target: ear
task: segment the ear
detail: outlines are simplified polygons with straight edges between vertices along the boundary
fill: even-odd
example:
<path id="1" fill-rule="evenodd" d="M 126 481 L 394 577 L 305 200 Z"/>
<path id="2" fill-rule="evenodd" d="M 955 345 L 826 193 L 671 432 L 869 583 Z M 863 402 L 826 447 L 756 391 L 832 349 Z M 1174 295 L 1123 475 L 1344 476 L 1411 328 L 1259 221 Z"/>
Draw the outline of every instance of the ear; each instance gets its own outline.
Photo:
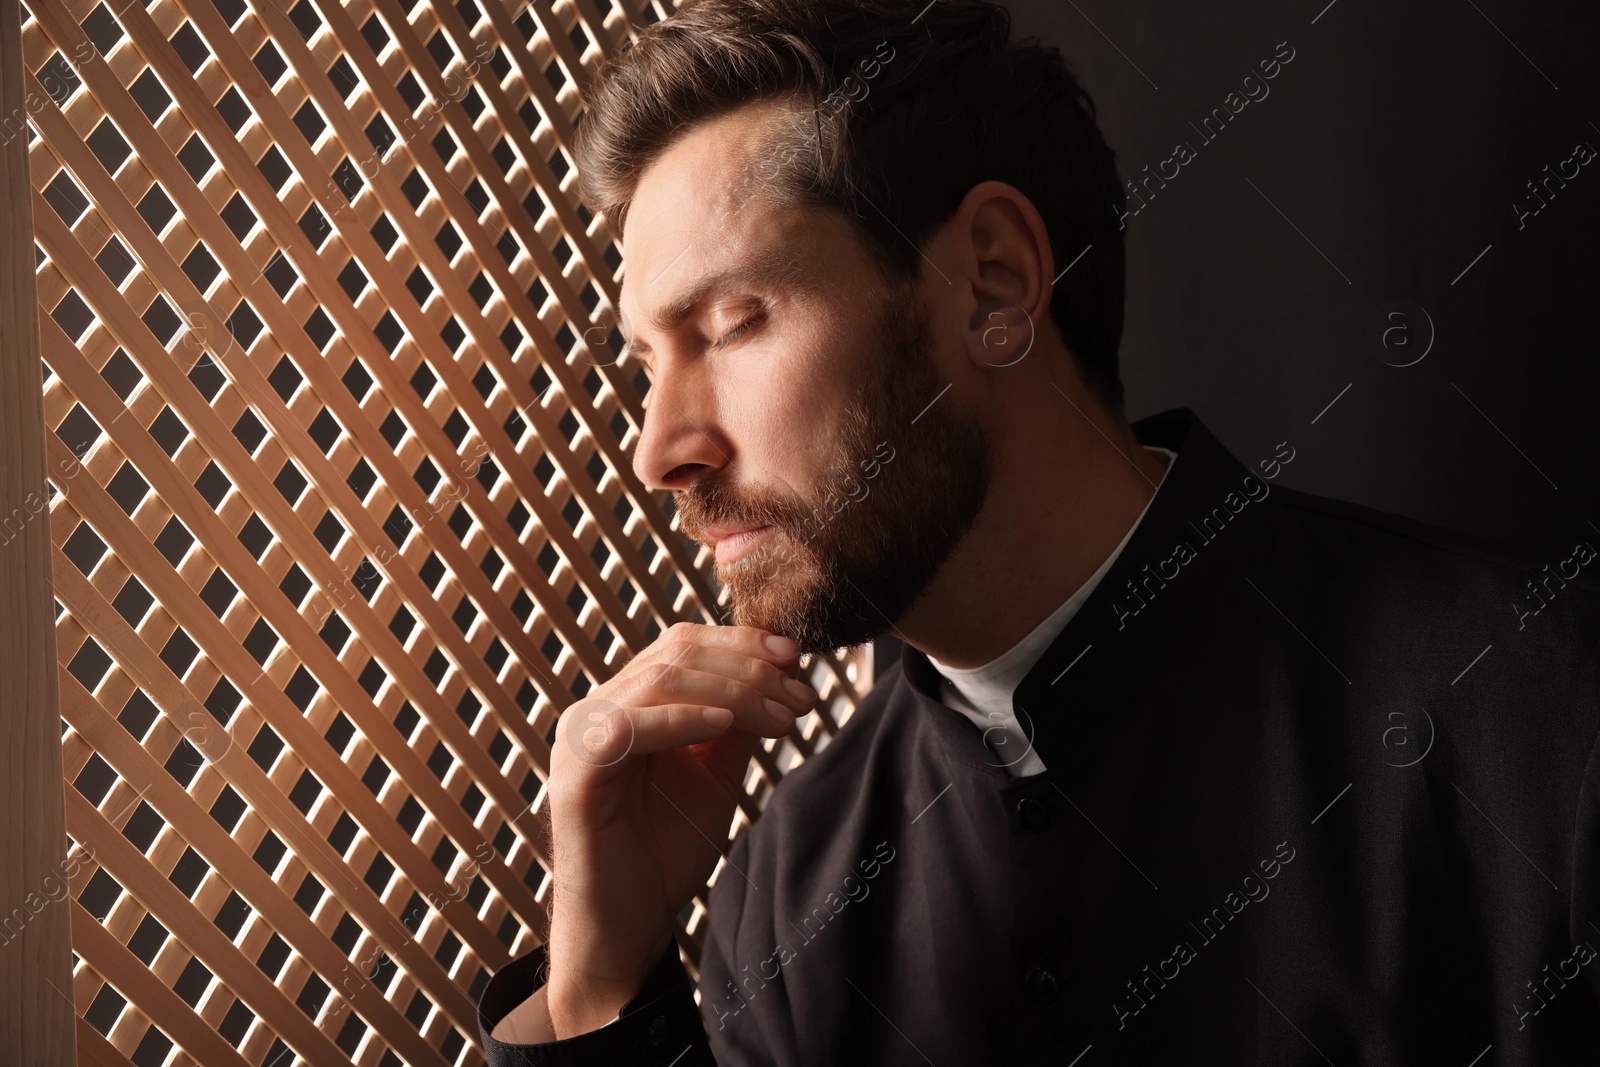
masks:
<path id="1" fill-rule="evenodd" d="M 1013 366 L 1025 359 L 1035 343 L 1037 332 L 1048 319 L 1053 291 L 1054 261 L 1048 233 L 1041 216 L 1027 196 L 1008 184 L 989 180 L 973 188 L 964 199 L 956 215 L 958 238 L 967 244 L 965 252 L 973 310 L 967 325 L 967 356 L 975 366 L 986 369 Z"/>

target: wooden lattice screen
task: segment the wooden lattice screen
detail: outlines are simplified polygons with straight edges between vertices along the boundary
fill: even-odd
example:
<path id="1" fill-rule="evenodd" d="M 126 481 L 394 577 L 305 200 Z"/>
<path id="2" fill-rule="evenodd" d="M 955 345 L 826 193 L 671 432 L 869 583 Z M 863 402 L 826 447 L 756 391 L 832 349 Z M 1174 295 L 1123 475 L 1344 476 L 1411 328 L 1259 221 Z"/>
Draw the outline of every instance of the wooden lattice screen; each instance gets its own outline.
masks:
<path id="1" fill-rule="evenodd" d="M 662 0 L 129 0 L 23 0 L 24 108 L 2 117 L 5 138 L 26 137 L 33 199 L 64 767 L 75 1005 L 82 1062 L 144 1065 L 482 1063 L 473 1004 L 488 975 L 542 936 L 548 888 L 541 791 L 556 716 L 676 619 L 712 621 L 718 612 L 709 555 L 676 532 L 669 502 L 641 486 L 629 465 L 648 377 L 615 356 L 619 256 L 603 224 L 578 203 L 568 149 L 585 79 L 635 28 L 671 13 Z M 864 655 L 811 663 L 823 711 L 757 754 L 730 837 L 754 819 L 781 774 L 828 741 L 867 684 Z M 705 895 L 682 918 L 692 961 Z"/>

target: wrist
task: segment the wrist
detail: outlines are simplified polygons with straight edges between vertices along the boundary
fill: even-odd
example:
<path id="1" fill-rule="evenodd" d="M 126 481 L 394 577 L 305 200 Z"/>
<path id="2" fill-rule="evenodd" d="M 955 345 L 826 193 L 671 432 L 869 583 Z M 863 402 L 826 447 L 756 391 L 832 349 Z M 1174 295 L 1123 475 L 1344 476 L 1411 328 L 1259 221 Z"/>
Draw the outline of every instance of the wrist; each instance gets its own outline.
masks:
<path id="1" fill-rule="evenodd" d="M 503 1017 L 493 1028 L 491 1036 L 495 1040 L 511 1044 L 543 1044 L 557 1040 L 551 1019 L 547 999 L 548 985 L 542 985 L 524 1001 Z"/>
<path id="2" fill-rule="evenodd" d="M 675 940 L 668 930 L 659 942 L 638 963 L 617 968 L 614 963 L 598 973 L 564 951 L 552 952 L 554 937 L 547 943 L 548 979 L 545 987 L 549 1016 L 558 1038 L 563 1039 L 597 1029 L 616 1019 L 623 1007 L 640 994 L 648 979 L 666 951 L 675 951 Z"/>
<path id="3" fill-rule="evenodd" d="M 624 986 L 614 986 L 609 990 L 591 985 L 565 985 L 553 977 L 545 988 L 548 1016 L 555 1039 L 563 1040 L 596 1030 L 615 1020 L 624 1006 L 637 995 L 638 989 L 629 990 Z"/>

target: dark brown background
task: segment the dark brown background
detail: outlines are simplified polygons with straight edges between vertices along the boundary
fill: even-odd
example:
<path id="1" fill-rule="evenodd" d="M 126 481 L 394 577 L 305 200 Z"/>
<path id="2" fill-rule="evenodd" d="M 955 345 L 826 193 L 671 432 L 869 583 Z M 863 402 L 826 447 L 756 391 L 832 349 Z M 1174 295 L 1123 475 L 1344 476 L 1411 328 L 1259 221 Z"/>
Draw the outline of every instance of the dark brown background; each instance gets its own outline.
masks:
<path id="1" fill-rule="evenodd" d="M 1401 4 L 1351 0 L 1211 5 L 1117 4 L 1104 0 L 1011 0 L 1018 33 L 1038 35 L 1060 46 L 1093 97 L 1125 181 L 1169 156 L 1180 139 L 1199 153 L 1127 226 L 1130 290 L 1122 361 L 1131 419 L 1177 405 L 1190 406 L 1250 466 L 1287 438 L 1298 451 L 1284 484 L 1567 556 L 1579 537 L 1599 542 L 1600 450 L 1595 447 L 1600 377 L 1594 358 L 1600 298 L 1600 158 L 1589 164 L 1519 232 L 1512 204 L 1528 181 L 1569 156 L 1580 139 L 1600 151 L 1600 4 L 1517 5 L 1498 0 L 1446 0 Z M 1423 362 L 1400 370 L 1383 364 L 1366 342 L 1367 322 L 1378 307 L 1398 298 L 1424 307 L 1438 336 Z M 1284 40 L 1296 51 L 1261 101 L 1247 105 L 1210 145 L 1190 129 Z M 1348 383 L 1353 387 L 1314 426 L 1310 423 Z M 1453 286 L 1452 281 L 1491 243 L 1493 248 Z"/>
<path id="2" fill-rule="evenodd" d="M 1037 35 L 1061 48 L 1094 100 L 1124 181 L 1154 170 L 1181 139 L 1199 153 L 1127 223 L 1129 291 L 1122 359 L 1130 419 L 1189 405 L 1242 461 L 1252 466 L 1286 439 L 1297 451 L 1281 483 L 1530 548 L 1559 563 L 1580 538 L 1600 547 L 1600 372 L 1595 357 L 1600 320 L 1600 158 L 1591 162 L 1519 230 L 1514 201 L 1529 201 L 1524 185 L 1571 156 L 1579 140 L 1600 152 L 1600 5 L 1575 2 L 1529 6 L 1494 0 L 1235 2 L 1224 5 L 1119 4 L 1104 0 L 1008 0 L 1018 35 Z M 1366 340 L 1377 309 L 1397 299 L 1420 305 L 1432 321 L 1436 340 L 1425 359 L 1405 369 L 1385 365 Z M 1209 144 L 1192 129 L 1282 43 L 1295 49 L 1261 101 L 1248 103 Z M 880 669 L 899 649 L 892 635 L 879 646 Z"/>

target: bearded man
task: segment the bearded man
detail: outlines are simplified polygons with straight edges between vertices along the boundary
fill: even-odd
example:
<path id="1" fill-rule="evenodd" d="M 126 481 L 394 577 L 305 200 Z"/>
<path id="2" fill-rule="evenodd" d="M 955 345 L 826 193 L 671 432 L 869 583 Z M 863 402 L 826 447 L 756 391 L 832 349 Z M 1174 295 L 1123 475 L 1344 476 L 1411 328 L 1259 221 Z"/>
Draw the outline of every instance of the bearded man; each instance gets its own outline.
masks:
<path id="1" fill-rule="evenodd" d="M 493 976 L 479 1003 L 490 1064 L 1347 1064 L 1600 1063 L 1600 779 L 1596 585 L 1521 554 L 1277 484 L 1295 444 L 1241 464 L 1185 409 L 1128 424 L 1117 367 L 1123 312 L 1122 187 L 1088 99 L 1054 49 L 1012 40 L 1005 12 L 979 0 L 701 0 L 642 33 L 596 77 L 574 157 L 587 196 L 625 244 L 622 333 L 653 381 L 634 461 L 642 481 L 673 494 L 683 532 L 714 548 L 733 626 L 676 625 L 562 717 L 547 789 L 555 860 L 548 941 Z M 786 736 L 817 695 L 797 678 L 800 657 L 894 633 L 905 649 L 829 745 L 781 780 L 758 822 L 718 855 L 759 739 Z M 710 896 L 697 1003 L 673 934 L 686 905 L 724 859 Z M 1542 584 L 1539 615 L 1504 611 Z"/>

